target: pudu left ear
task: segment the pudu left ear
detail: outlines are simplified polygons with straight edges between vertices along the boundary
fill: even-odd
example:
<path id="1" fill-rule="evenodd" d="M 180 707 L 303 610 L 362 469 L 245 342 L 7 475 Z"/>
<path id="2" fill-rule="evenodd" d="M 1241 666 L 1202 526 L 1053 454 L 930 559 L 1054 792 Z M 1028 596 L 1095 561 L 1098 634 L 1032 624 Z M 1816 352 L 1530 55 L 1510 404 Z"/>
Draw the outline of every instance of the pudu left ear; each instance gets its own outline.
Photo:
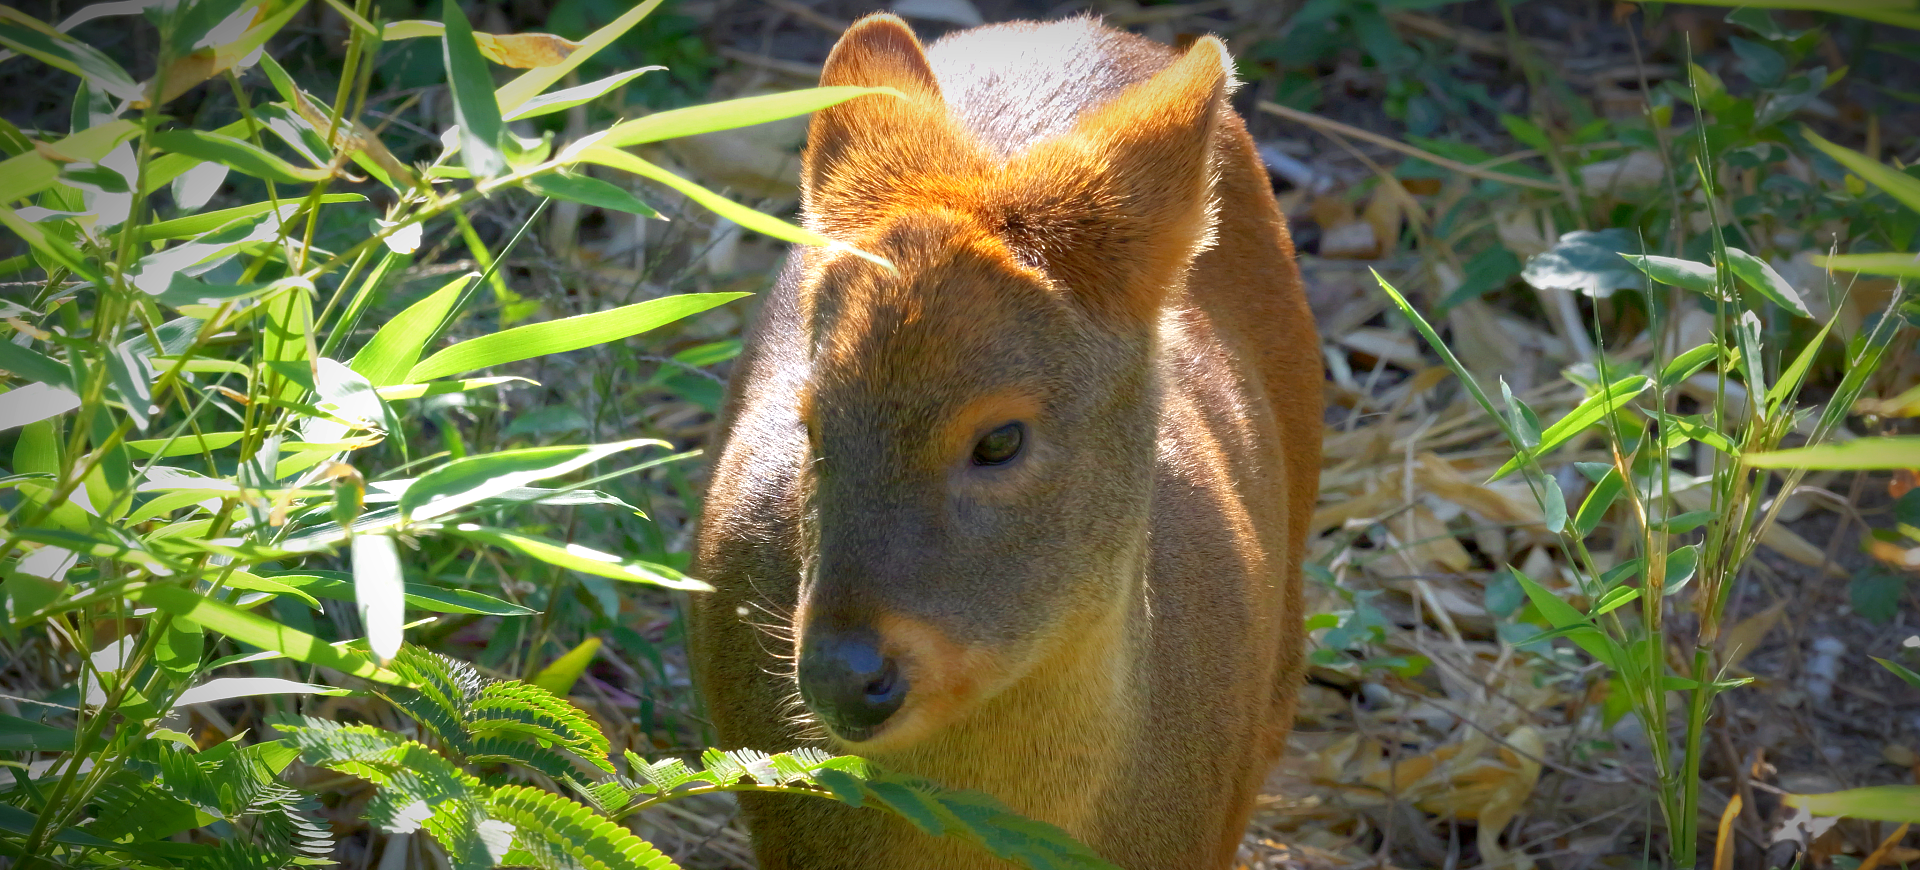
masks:
<path id="1" fill-rule="evenodd" d="M 1230 80 L 1231 60 L 1219 39 L 1202 36 L 1173 64 L 1082 117 L 1070 134 L 1038 145 L 1020 163 L 1022 193 L 1004 215 L 1008 240 L 1095 310 L 1148 321 L 1155 315 L 1171 287 L 1178 284 L 1211 233 L 1214 141 Z"/>
<path id="2" fill-rule="evenodd" d="M 807 212 L 817 231 L 842 239 L 856 238 L 880 213 L 888 195 L 903 180 L 950 168 L 971 152 L 964 137 L 958 135 L 922 45 L 904 21 L 891 14 L 873 14 L 859 20 L 837 42 L 822 70 L 821 86 L 893 87 L 905 98 L 883 95 L 861 96 L 814 113 L 802 165 Z"/>

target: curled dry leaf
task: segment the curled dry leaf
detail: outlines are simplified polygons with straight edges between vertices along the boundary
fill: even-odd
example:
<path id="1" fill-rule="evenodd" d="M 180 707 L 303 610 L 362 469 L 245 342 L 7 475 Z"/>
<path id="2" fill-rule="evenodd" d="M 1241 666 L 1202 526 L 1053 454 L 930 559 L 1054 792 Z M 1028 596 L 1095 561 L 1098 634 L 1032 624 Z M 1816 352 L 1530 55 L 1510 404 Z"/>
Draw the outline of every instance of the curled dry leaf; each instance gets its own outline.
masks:
<path id="1" fill-rule="evenodd" d="M 396 187 L 404 189 L 417 186 L 418 182 L 414 172 L 391 153 L 373 132 L 357 121 L 341 124 L 345 129 L 336 130 L 329 145 L 338 151 L 361 154 L 387 174 Z M 328 114 L 319 110 L 300 90 L 294 90 L 295 109 L 307 123 L 324 136 L 334 125 Z"/>

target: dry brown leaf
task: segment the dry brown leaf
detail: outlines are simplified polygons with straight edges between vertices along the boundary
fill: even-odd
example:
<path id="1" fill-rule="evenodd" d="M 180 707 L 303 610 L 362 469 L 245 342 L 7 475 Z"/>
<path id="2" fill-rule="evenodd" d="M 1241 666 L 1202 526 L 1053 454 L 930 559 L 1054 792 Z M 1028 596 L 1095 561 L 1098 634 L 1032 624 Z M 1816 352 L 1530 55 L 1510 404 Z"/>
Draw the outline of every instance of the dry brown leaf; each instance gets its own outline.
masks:
<path id="1" fill-rule="evenodd" d="M 342 124 L 348 129 L 337 129 L 329 145 L 337 150 L 356 151 L 365 155 L 389 175 L 396 185 L 404 189 L 417 187 L 417 178 L 409 167 L 397 159 L 369 129 L 355 120 L 350 125 Z M 333 126 L 332 119 L 315 106 L 297 86 L 294 90 L 294 109 L 305 121 L 324 137 Z"/>
<path id="2" fill-rule="evenodd" d="M 1458 573 L 1467 570 L 1472 564 L 1471 556 L 1458 541 L 1446 525 L 1425 504 L 1416 504 L 1412 509 L 1390 524 L 1397 535 L 1408 536 L 1402 542 L 1402 553 L 1416 574 L 1433 573 L 1436 569 L 1443 572 Z"/>
<path id="3" fill-rule="evenodd" d="M 1713 864 L 1713 870 L 1732 870 L 1732 864 L 1736 849 L 1732 830 L 1734 822 L 1740 814 L 1743 804 L 1741 796 L 1737 792 L 1732 795 L 1720 817 L 1718 826 Z"/>
<path id="4" fill-rule="evenodd" d="M 1415 469 L 1415 483 L 1421 490 L 1470 510 L 1491 522 L 1522 525 L 1541 525 L 1545 521 L 1537 502 L 1519 500 L 1489 486 L 1472 482 L 1435 453 L 1427 452 L 1419 455 Z"/>
<path id="5" fill-rule="evenodd" d="M 1363 220 L 1354 220 L 1326 227 L 1322 233 L 1319 249 L 1321 256 L 1332 259 L 1370 260 L 1377 259 L 1381 245 L 1380 238 L 1373 225 Z"/>
<path id="6" fill-rule="evenodd" d="M 1524 806 L 1538 781 L 1541 765 L 1537 760 L 1545 755 L 1545 747 L 1540 733 L 1531 726 L 1521 726 L 1508 735 L 1507 740 L 1512 749 L 1501 749 L 1502 759 L 1512 765 L 1511 774 L 1493 790 L 1486 804 L 1480 809 L 1477 836 L 1484 867 L 1520 870 L 1534 867 L 1534 862 L 1521 851 L 1508 851 L 1497 842 L 1500 834 Z"/>
<path id="7" fill-rule="evenodd" d="M 1350 520 L 1377 515 L 1398 502 L 1398 494 L 1381 491 L 1375 491 L 1336 501 L 1315 511 L 1311 519 L 1310 528 L 1314 534 L 1342 526 Z"/>
<path id="8" fill-rule="evenodd" d="M 1829 576 L 1837 579 L 1849 577 L 1847 572 L 1835 563 L 1827 560 L 1824 552 L 1803 537 L 1778 523 L 1769 525 L 1760 537 L 1760 543 L 1790 560 L 1809 567 L 1823 568 Z M 1703 487 L 1695 487 L 1674 493 L 1673 500 L 1689 511 L 1710 509 L 1712 502 L 1712 493 Z"/>
<path id="9" fill-rule="evenodd" d="M 1910 824 L 1902 824 L 1894 831 L 1871 853 L 1864 859 L 1856 870 L 1875 870 L 1883 864 L 1888 863 L 1891 855 L 1898 847 L 1899 842 L 1904 838 L 1909 829 Z"/>
<path id="10" fill-rule="evenodd" d="M 474 34 L 481 54 L 493 62 L 504 66 L 523 69 L 556 65 L 566 60 L 582 44 L 552 34 L 530 33 L 500 35 L 476 32 Z"/>
<path id="11" fill-rule="evenodd" d="M 1384 328 L 1359 328 L 1339 336 L 1337 340 L 1341 345 L 1359 354 L 1377 360 L 1381 359 L 1410 369 L 1422 366 L 1422 361 L 1413 340 L 1404 331 Z"/>
<path id="12" fill-rule="evenodd" d="M 1753 651 L 1778 622 L 1785 610 L 1787 602 L 1783 600 L 1760 612 L 1738 622 L 1722 636 L 1721 653 L 1726 668 L 1735 668 L 1749 654 Z"/>

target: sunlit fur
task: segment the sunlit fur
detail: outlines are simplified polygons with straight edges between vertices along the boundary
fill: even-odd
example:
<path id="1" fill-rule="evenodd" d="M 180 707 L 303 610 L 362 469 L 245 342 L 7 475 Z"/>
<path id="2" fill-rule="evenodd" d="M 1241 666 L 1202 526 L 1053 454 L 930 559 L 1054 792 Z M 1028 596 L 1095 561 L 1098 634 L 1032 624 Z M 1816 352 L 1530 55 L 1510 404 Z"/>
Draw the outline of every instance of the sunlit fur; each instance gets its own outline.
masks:
<path id="1" fill-rule="evenodd" d="M 853 25 L 827 60 L 821 84 L 891 87 L 901 94 L 855 98 L 814 116 L 803 167 L 804 221 L 817 232 L 890 261 L 891 269 L 837 248 L 797 249 L 763 308 L 734 372 L 693 568 L 718 590 L 696 600 L 690 631 L 695 672 L 724 746 L 776 750 L 806 744 L 865 755 L 888 767 L 993 794 L 1017 811 L 1053 822 L 1132 870 L 1228 867 L 1261 781 L 1284 744 L 1303 667 L 1299 568 L 1318 472 L 1321 391 L 1317 344 L 1283 222 L 1242 123 L 1226 105 L 1232 63 L 1211 37 L 1177 51 L 1082 20 L 975 28 L 924 49 L 900 19 L 876 14 Z M 930 839 L 885 814 L 787 796 L 741 795 L 763 868 L 953 869 L 1006 867 L 965 843 Z M 820 631 L 871 631 L 908 683 L 903 706 L 863 742 L 835 739 L 800 701 L 795 664 Z M 973 465 L 972 444 L 1009 421 L 1024 424 L 1024 450 L 1002 466 Z"/>

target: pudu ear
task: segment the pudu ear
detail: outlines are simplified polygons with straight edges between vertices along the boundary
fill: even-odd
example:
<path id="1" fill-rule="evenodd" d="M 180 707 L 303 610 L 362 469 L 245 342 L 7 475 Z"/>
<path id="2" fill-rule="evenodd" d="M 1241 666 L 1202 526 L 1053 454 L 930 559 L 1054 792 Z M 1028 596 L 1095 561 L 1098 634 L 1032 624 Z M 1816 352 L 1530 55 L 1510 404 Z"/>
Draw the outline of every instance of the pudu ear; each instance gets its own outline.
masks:
<path id="1" fill-rule="evenodd" d="M 1181 282 L 1194 257 L 1210 241 L 1213 222 L 1213 155 L 1223 96 L 1230 85 L 1231 60 L 1219 39 L 1201 37 L 1168 67 L 1082 117 L 1070 134 L 1037 146 L 1020 164 L 1022 194 L 1009 204 L 1002 230 L 1012 246 L 1096 310 L 1151 321 L 1171 289 Z"/>
<path id="2" fill-rule="evenodd" d="M 892 87 L 904 97 L 885 95 L 861 96 L 816 112 L 811 122 L 802 166 L 807 217 L 817 231 L 841 238 L 855 237 L 883 210 L 875 208 L 902 179 L 919 175 L 935 167 L 949 167 L 967 151 L 964 138 L 956 133 L 922 45 L 901 18 L 885 13 L 869 15 L 853 24 L 833 48 L 821 74 L 821 86 Z"/>

